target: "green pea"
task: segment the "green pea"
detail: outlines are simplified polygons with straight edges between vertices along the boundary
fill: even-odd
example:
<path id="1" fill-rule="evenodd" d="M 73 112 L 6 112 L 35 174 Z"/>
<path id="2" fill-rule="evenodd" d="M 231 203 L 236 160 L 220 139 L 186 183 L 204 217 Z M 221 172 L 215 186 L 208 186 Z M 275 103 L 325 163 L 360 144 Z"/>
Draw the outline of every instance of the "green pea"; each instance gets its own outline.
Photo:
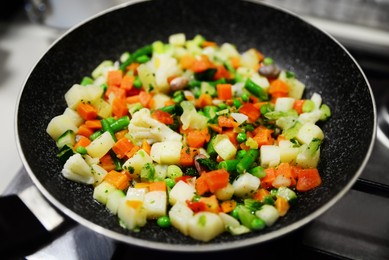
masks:
<path id="1" fill-rule="evenodd" d="M 171 226 L 171 222 L 169 217 L 167 216 L 162 216 L 158 218 L 157 221 L 158 226 L 163 227 L 161 228 L 166 228 Z"/>
<path id="2" fill-rule="evenodd" d="M 167 178 L 164 180 L 166 184 L 169 188 L 173 188 L 175 184 L 175 181 L 174 180 L 170 178 Z"/>
<path id="3" fill-rule="evenodd" d="M 242 149 L 243 150 L 240 150 L 237 152 L 236 159 L 240 160 L 241 159 L 246 155 L 247 151 Z"/>
<path id="4" fill-rule="evenodd" d="M 239 108 L 242 104 L 239 100 L 235 99 L 233 101 L 233 106 L 236 106 L 234 107 Z"/>
<path id="5" fill-rule="evenodd" d="M 315 103 L 311 100 L 305 100 L 303 103 L 302 110 L 304 113 L 311 112 L 313 111 L 315 107 Z"/>
<path id="6" fill-rule="evenodd" d="M 140 89 L 142 87 L 142 83 L 138 76 L 136 76 L 134 81 L 133 84 L 135 88 Z"/>
<path id="7" fill-rule="evenodd" d="M 262 219 L 256 217 L 256 218 L 253 219 L 251 223 L 251 229 L 256 230 L 260 230 L 264 228 L 265 228 L 266 224 Z"/>
<path id="8" fill-rule="evenodd" d="M 84 155 L 88 153 L 87 152 L 86 148 L 82 146 L 78 146 L 76 150 L 76 152 L 82 154 L 80 155 Z"/>
<path id="9" fill-rule="evenodd" d="M 242 132 L 241 132 L 237 134 L 237 141 L 240 143 L 245 142 L 247 140 L 247 136 L 246 133 Z"/>
<path id="10" fill-rule="evenodd" d="M 245 94 L 242 94 L 241 98 L 243 102 L 245 102 L 249 101 L 249 95 L 247 93 L 243 93 Z"/>

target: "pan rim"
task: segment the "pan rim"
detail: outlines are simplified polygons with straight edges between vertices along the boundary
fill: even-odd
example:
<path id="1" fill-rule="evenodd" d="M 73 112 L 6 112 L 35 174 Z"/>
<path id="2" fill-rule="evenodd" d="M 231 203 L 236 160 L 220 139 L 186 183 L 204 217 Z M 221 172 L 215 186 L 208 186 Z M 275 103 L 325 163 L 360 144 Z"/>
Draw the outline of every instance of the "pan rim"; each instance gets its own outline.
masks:
<path id="1" fill-rule="evenodd" d="M 278 238 L 298 229 L 320 216 L 328 210 L 343 197 L 349 191 L 363 171 L 372 153 L 376 137 L 377 127 L 377 114 L 375 101 L 370 83 L 362 69 L 356 60 L 342 44 L 337 40 L 333 36 L 304 19 L 300 16 L 290 11 L 275 5 L 256 0 L 241 0 L 244 2 L 249 2 L 270 7 L 291 15 L 305 23 L 310 25 L 328 37 L 340 47 L 355 64 L 367 85 L 372 103 L 373 111 L 373 129 L 368 150 L 361 164 L 356 173 L 346 186 L 326 203 L 312 213 L 301 219 L 291 224 L 269 233 L 245 239 L 225 242 L 217 244 L 170 244 L 163 242 L 157 242 L 145 240 L 119 233 L 103 227 L 88 220 L 68 208 L 59 201 L 49 192 L 45 188 L 34 174 L 24 154 L 19 136 L 18 121 L 18 114 L 22 95 L 27 82 L 34 69 L 48 51 L 60 41 L 72 32 L 86 23 L 108 13 L 136 4 L 144 2 L 152 2 L 152 0 L 135 0 L 112 7 L 97 14 L 79 23 L 71 28 L 54 41 L 45 52 L 37 61 L 25 78 L 17 99 L 14 124 L 15 133 L 18 152 L 22 162 L 28 174 L 38 189 L 51 204 L 76 222 L 98 233 L 108 237 L 114 240 L 141 247 L 166 251 L 187 252 L 205 252 L 235 249 L 258 244 Z"/>

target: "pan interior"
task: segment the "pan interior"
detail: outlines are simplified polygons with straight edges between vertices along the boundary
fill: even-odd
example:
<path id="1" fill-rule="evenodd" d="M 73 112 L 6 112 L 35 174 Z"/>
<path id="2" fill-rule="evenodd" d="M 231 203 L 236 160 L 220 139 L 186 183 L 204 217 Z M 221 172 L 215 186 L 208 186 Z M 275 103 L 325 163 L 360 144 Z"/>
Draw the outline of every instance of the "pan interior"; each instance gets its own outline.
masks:
<path id="1" fill-rule="evenodd" d="M 124 51 L 132 51 L 156 40 L 166 41 L 169 35 L 176 33 L 185 33 L 189 39 L 198 34 L 218 43 L 232 42 L 242 51 L 254 47 L 275 60 L 281 67 L 295 72 L 298 78 L 306 84 L 305 96 L 309 97 L 314 92 L 320 93 L 326 103 L 331 107 L 333 114 L 329 121 L 321 125 L 326 137 L 323 145 L 319 167 L 323 180 L 322 186 L 299 197 L 299 202 L 290 212 L 269 229 L 240 236 L 232 236 L 226 233 L 208 243 L 213 249 L 231 248 L 261 242 L 297 228 L 323 212 L 347 190 L 361 172 L 370 150 L 375 129 L 375 110 L 370 87 L 359 67 L 342 46 L 326 34 L 295 16 L 277 8 L 259 3 L 243 1 L 219 0 L 215 1 L 191 0 L 182 1 L 176 0 L 165 1 L 157 0 L 126 5 L 101 14 L 71 30 L 53 45 L 34 67 L 26 82 L 20 98 L 17 116 L 17 136 L 25 167 L 36 184 L 53 203 L 81 223 L 91 227 L 102 227 L 102 233 L 126 242 L 148 247 L 171 249 L 177 245 L 188 246 L 183 248 L 202 250 L 197 246 L 203 244 L 184 236 L 172 229 L 162 230 L 151 222 L 139 232 L 131 232 L 120 227 L 116 216 L 112 216 L 103 206 L 92 199 L 93 188 L 67 180 L 60 174 L 62 166 L 56 157 L 57 148 L 45 130 L 51 118 L 62 113 L 66 106 L 64 95 L 69 88 L 91 72 L 104 59 L 117 60 Z"/>

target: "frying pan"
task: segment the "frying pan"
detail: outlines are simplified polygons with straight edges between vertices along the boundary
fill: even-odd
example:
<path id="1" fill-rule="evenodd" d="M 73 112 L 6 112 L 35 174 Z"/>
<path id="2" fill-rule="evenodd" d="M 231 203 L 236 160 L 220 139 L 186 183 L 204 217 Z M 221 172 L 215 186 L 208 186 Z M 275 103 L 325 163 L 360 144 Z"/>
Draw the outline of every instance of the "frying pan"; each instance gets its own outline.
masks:
<path id="1" fill-rule="evenodd" d="M 188 252 L 193 251 L 202 252 L 235 249 L 258 244 L 280 237 L 298 229 L 322 214 L 346 194 L 363 170 L 372 150 L 376 129 L 376 110 L 371 88 L 362 70 L 345 48 L 329 35 L 290 12 L 258 1 L 208 0 L 134 1 L 111 9 L 87 20 L 71 29 L 53 44 L 36 64 L 27 78 L 19 98 L 16 116 L 16 132 L 18 147 L 24 166 L 35 185 L 49 202 L 76 222 L 110 238 L 131 245 L 162 250 Z M 322 185 L 314 190 L 299 195 L 299 201 L 288 213 L 272 226 L 261 231 L 235 236 L 225 233 L 207 243 L 196 241 L 174 229 L 161 229 L 151 221 L 137 233 L 120 228 L 117 217 L 110 214 L 108 210 L 92 198 L 93 187 L 66 180 L 61 173 L 62 165 L 56 157 L 57 147 L 45 130 L 51 118 L 62 113 L 67 106 L 63 96 L 69 88 L 91 72 L 104 59 L 117 60 L 124 51 L 132 51 L 156 40 L 166 41 L 169 35 L 183 32 L 190 38 L 198 34 L 219 43 L 228 42 L 234 43 L 241 51 L 254 47 L 275 60 L 281 67 L 295 72 L 298 78 L 306 84 L 305 98 L 316 92 L 320 93 L 325 103 L 331 107 L 333 114 L 330 120 L 320 124 L 326 136 L 321 149 L 321 160 L 318 167 L 323 180 Z"/>

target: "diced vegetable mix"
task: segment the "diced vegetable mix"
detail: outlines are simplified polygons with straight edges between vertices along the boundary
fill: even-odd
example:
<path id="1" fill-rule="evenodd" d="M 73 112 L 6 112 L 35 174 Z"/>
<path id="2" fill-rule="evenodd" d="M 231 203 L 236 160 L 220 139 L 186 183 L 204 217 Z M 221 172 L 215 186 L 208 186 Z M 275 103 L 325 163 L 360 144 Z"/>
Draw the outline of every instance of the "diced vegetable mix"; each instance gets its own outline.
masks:
<path id="1" fill-rule="evenodd" d="M 68 106 L 62 114 L 53 118 L 47 127 L 47 132 L 56 142 L 59 151 L 57 156 L 64 164 L 62 172 L 63 176 L 74 181 L 94 186 L 93 197 L 117 217 L 124 228 L 138 232 L 149 221 L 154 221 L 162 228 L 176 228 L 183 234 L 198 240 L 206 242 L 225 232 L 237 235 L 263 229 L 272 225 L 298 202 L 298 195 L 321 185 L 322 180 L 317 168 L 320 157 L 320 147 L 325 135 L 316 122 L 327 120 L 331 115 L 330 107 L 323 103 L 319 93 L 315 93 L 309 98 L 303 98 L 305 86 L 294 73 L 279 67 L 274 60 L 253 47 L 241 53 L 234 44 L 212 42 L 199 35 L 190 40 L 182 33 L 170 35 L 168 42 L 156 41 L 131 53 L 125 52 L 118 61 L 104 60 L 92 73 L 70 88 L 64 96 Z"/>

